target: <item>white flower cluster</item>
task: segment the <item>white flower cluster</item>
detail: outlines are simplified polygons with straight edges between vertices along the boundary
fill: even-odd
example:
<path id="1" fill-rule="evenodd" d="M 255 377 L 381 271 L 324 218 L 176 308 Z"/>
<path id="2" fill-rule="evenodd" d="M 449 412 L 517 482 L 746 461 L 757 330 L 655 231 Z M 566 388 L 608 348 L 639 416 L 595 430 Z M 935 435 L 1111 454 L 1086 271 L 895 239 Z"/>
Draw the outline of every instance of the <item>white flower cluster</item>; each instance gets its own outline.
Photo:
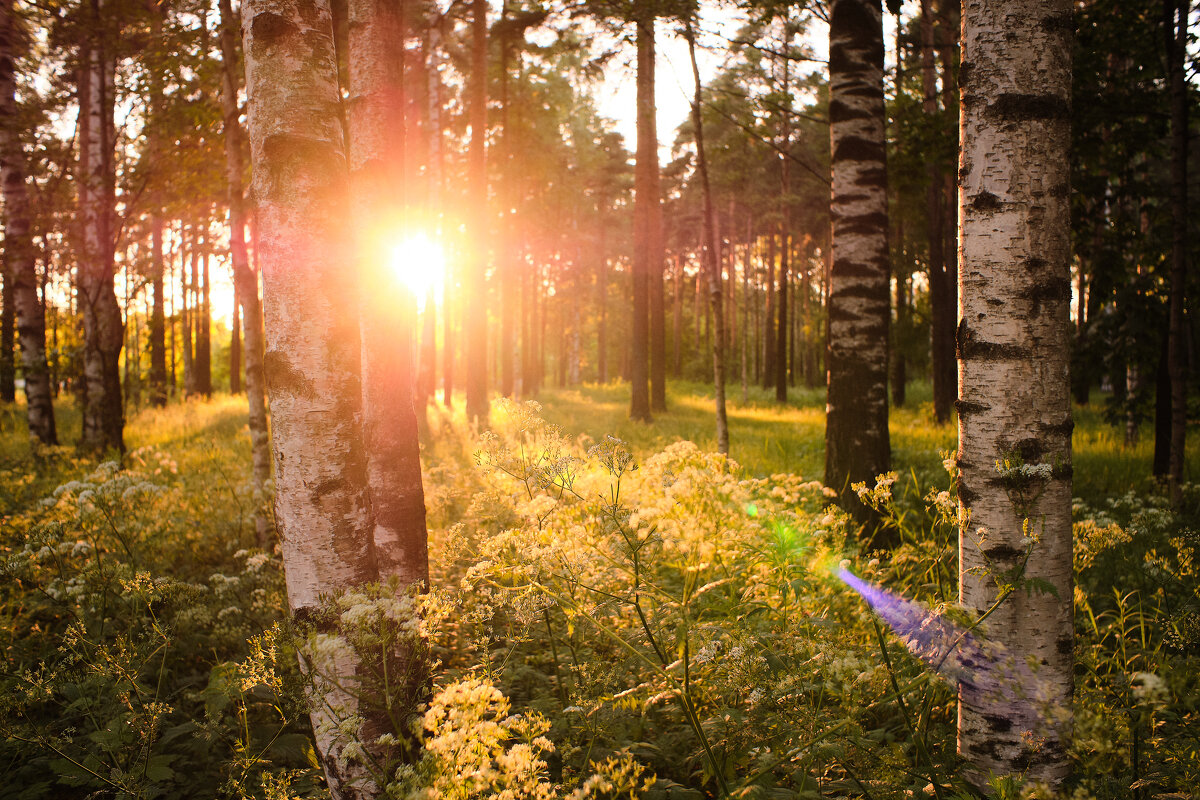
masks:
<path id="1" fill-rule="evenodd" d="M 995 471 L 1002 478 L 1015 480 L 1026 483 L 1036 481 L 1049 481 L 1054 473 L 1051 465 L 1046 463 L 1034 464 L 1027 464 L 1023 463 L 1011 464 L 1006 460 L 996 462 Z"/>

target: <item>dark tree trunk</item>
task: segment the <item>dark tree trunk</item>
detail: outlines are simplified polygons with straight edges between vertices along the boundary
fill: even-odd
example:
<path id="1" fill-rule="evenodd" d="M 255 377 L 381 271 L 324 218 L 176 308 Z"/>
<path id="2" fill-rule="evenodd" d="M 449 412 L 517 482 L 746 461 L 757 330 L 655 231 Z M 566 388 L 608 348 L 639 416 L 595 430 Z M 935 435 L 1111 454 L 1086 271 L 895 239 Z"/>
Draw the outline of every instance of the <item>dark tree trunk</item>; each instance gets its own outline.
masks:
<path id="1" fill-rule="evenodd" d="M 213 394 L 211 347 L 211 301 L 209 243 L 206 236 L 200 245 L 198 277 L 202 283 L 197 304 L 197 323 L 195 357 L 196 386 L 197 392 L 207 398 Z"/>
<path id="2" fill-rule="evenodd" d="M 164 222 L 162 213 L 156 210 L 151 213 L 151 281 L 153 300 L 148 332 L 150 357 L 149 390 L 151 404 L 157 407 L 165 406 L 168 399 L 165 329 L 163 232 Z M 163 92 L 162 63 L 160 59 L 164 58 L 162 26 L 164 7 L 153 0 L 148 0 L 148 8 L 151 18 L 153 49 L 149 65 L 149 100 L 150 122 L 147 128 L 147 145 L 151 153 L 153 163 L 160 164 L 162 156 L 158 130 L 158 118 L 162 115 Z M 159 197 L 155 197 L 153 202 L 160 203 Z M 157 184 L 161 186 L 161 175 Z"/>
<path id="3" fill-rule="evenodd" d="M 506 202 L 502 214 L 502 230 L 497 268 L 501 274 L 499 284 L 500 294 L 499 381 L 501 396 L 513 398 L 515 377 L 514 362 L 516 305 L 518 301 L 514 279 L 519 268 L 516 259 L 517 232 L 510 212 L 511 204 Z M 512 166 L 515 143 L 510 123 L 509 78 L 510 52 L 510 34 L 502 33 L 500 44 L 500 101 L 503 159 L 508 180 L 514 180 Z M 505 22 L 509 5 L 504 2 L 501 23 Z"/>
<path id="4" fill-rule="evenodd" d="M 30 213 L 24 158 L 16 125 L 17 111 L 14 65 L 18 43 L 12 0 L 4 0 L 0 5 L 0 182 L 4 203 L 4 313 L 18 333 L 21 347 L 27 422 L 30 437 L 46 445 L 58 444 L 45 345 L 45 308 L 38 296 L 35 250 L 30 232 Z M 12 332 L 9 328 L 3 354 L 12 358 Z"/>
<path id="5" fill-rule="evenodd" d="M 246 242 L 247 215 L 243 178 L 242 143 L 244 134 L 240 121 L 237 97 L 240 80 L 237 69 L 237 42 L 240 38 L 236 19 L 233 15 L 230 0 L 219 0 L 221 23 L 220 42 L 223 62 L 222 101 L 228 200 L 230 211 L 230 250 L 236 296 L 234 330 L 235 342 L 237 338 L 237 310 L 240 305 L 244 346 L 245 382 L 252 453 L 252 470 L 255 493 L 255 525 L 257 546 L 265 549 L 271 546 L 271 526 L 267 509 L 267 483 L 270 479 L 271 465 L 270 439 L 268 425 L 264 368 L 265 340 L 262 305 L 259 294 L 257 265 L 250 262 Z M 237 372 L 231 368 L 231 383 Z"/>
<path id="6" fill-rule="evenodd" d="M 672 259 L 673 271 L 673 376 L 679 379 L 682 375 L 683 356 L 682 351 L 683 329 L 683 312 L 684 276 L 682 258 L 677 254 Z"/>
<path id="7" fill-rule="evenodd" d="M 230 370 L 230 393 L 235 395 L 241 393 L 242 349 L 240 313 L 240 300 L 235 282 L 234 289 L 234 300 L 231 319 L 229 364 Z"/>
<path id="8" fill-rule="evenodd" d="M 830 16 L 830 100 L 832 170 L 831 227 L 832 260 L 829 309 L 828 364 L 825 483 L 837 492 L 843 506 L 862 522 L 874 522 L 874 514 L 858 500 L 851 484 L 872 481 L 890 468 L 887 382 L 888 360 L 888 327 L 890 314 L 884 97 L 882 12 L 880 0 L 833 0 Z"/>
<path id="9" fill-rule="evenodd" d="M 13 279 L 9 272 L 7 264 L 3 270 L 2 308 L 0 308 L 0 402 L 14 402 L 16 397 L 15 374 L 15 301 L 13 289 Z"/>
<path id="10" fill-rule="evenodd" d="M 944 191 L 942 172 L 938 164 L 932 159 L 926 165 L 927 194 L 926 198 L 927 236 L 929 257 L 928 272 L 931 312 L 931 370 L 933 381 L 934 417 L 940 425 L 949 421 L 957 391 L 956 365 L 954 347 L 954 330 L 957 312 L 949 291 L 949 282 L 955 279 L 945 263 L 945 214 L 943 209 Z M 938 113 L 934 24 L 932 0 L 921 0 L 920 22 L 923 110 L 932 125 Z"/>
<path id="11" fill-rule="evenodd" d="M 596 292 L 598 321 L 597 330 L 597 379 L 602 384 L 608 382 L 607 301 L 608 281 L 607 266 L 607 229 L 602 218 L 598 234 Z M 607 212 L 607 204 L 602 204 L 600 210 L 602 216 Z"/>
<path id="12" fill-rule="evenodd" d="M 1186 81 L 1186 66 L 1189 18 L 1191 3 L 1187 0 L 1165 0 L 1168 42 L 1171 116 L 1171 162 L 1172 251 L 1166 368 L 1170 384 L 1171 406 L 1169 480 L 1172 503 L 1178 506 L 1182 500 L 1184 469 L 1187 401 L 1185 381 L 1187 366 L 1184 338 L 1184 315 L 1188 252 L 1188 89 Z"/>
<path id="13" fill-rule="evenodd" d="M 488 239 L 486 131 L 487 125 L 487 0 L 472 0 L 472 66 L 468 83 L 468 105 L 471 129 L 468 170 L 471 184 L 470 251 L 468 255 L 469 273 L 466 285 L 467 305 L 464 323 L 466 336 L 466 402 L 468 418 L 485 427 L 489 412 L 488 390 L 487 295 L 487 279 Z"/>
<path id="14" fill-rule="evenodd" d="M 763 389 L 771 388 L 775 373 L 775 279 L 776 241 L 772 225 L 767 232 L 767 269 L 765 277 L 765 316 L 762 327 L 763 339 L 763 366 L 761 378 Z"/>
<path id="15" fill-rule="evenodd" d="M 654 81 L 654 18 L 652 14 L 643 14 L 636 19 L 637 61 L 637 152 L 635 182 L 635 200 L 633 229 L 634 251 L 632 261 L 632 310 L 630 370 L 631 392 L 630 418 L 649 423 L 651 416 L 650 377 L 649 373 L 651 280 L 655 272 L 652 255 L 654 214 L 651 207 L 659 202 L 657 190 L 657 138 L 655 132 Z"/>
<path id="16" fill-rule="evenodd" d="M 697 152 L 697 163 L 701 181 L 704 207 L 706 240 L 704 244 L 705 271 L 707 275 L 710 302 L 715 331 L 712 337 L 712 358 L 714 381 L 716 435 L 718 452 L 729 454 L 729 436 L 726 411 L 725 362 L 725 317 L 723 309 L 724 290 L 717 250 L 716 217 L 709 178 L 703 134 L 702 97 L 702 84 L 695 53 L 695 39 L 691 19 L 685 21 L 685 30 L 694 82 L 694 93 L 692 105 L 692 119 L 695 133 Z"/>
<path id="17" fill-rule="evenodd" d="M 787 334 L 789 329 L 788 298 L 790 279 L 790 266 L 789 259 L 791 247 L 788 214 L 785 207 L 783 227 L 781 233 L 780 269 L 777 296 L 778 317 L 774 355 L 775 359 L 775 398 L 777 403 L 785 403 L 787 399 L 788 361 L 788 345 Z"/>
<path id="18" fill-rule="evenodd" d="M 80 206 L 83 230 L 83 246 L 78 273 L 78 300 L 84 323 L 83 386 L 84 395 L 82 430 L 79 447 L 82 451 L 97 453 L 110 449 L 124 452 L 123 432 L 124 416 L 119 360 L 124 341 L 123 323 L 115 292 L 113 239 L 113 223 L 115 192 L 113 161 L 114 63 L 100 43 L 87 40 L 81 47 L 80 70 Z M 105 20 L 102 0 L 93 0 L 89 8 L 92 23 L 89 35 L 97 35 Z"/>

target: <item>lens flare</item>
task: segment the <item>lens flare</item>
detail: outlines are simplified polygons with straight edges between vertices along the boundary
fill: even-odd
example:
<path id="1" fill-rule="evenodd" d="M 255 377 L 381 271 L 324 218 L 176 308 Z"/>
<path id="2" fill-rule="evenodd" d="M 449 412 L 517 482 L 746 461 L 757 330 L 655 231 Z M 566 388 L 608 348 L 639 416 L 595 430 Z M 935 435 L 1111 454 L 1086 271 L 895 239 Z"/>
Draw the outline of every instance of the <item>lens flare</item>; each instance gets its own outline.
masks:
<path id="1" fill-rule="evenodd" d="M 421 309 L 430 293 L 435 293 L 443 286 L 446 264 L 445 253 L 440 243 L 432 239 L 425 233 L 419 232 L 402 239 L 390 248 L 389 257 L 389 265 L 394 276 L 414 294 Z"/>
<path id="2" fill-rule="evenodd" d="M 1059 740 L 1059 728 L 1069 723 L 1070 712 L 1051 700 L 1055 695 L 1048 684 L 1036 675 L 1031 666 L 1018 659 L 1004 646 L 950 620 L 915 601 L 907 599 L 860 578 L 843 566 L 833 573 L 863 598 L 871 608 L 896 634 L 912 655 L 938 674 L 956 684 L 964 700 L 976 706 L 1007 707 L 1021 710 L 1023 717 L 1033 716 L 1040 721 L 1041 735 Z"/>

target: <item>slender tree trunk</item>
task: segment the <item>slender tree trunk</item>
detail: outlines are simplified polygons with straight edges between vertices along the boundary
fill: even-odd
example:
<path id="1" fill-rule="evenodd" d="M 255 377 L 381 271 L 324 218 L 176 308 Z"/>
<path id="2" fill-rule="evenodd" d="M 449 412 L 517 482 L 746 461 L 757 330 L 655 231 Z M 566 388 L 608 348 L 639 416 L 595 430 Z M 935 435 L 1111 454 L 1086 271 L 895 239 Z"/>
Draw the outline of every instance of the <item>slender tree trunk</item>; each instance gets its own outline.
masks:
<path id="1" fill-rule="evenodd" d="M 1188 88 L 1186 79 L 1188 28 L 1191 3 L 1187 0 L 1164 0 L 1167 20 L 1171 118 L 1171 160 L 1172 254 L 1168 319 L 1168 340 L 1166 369 L 1170 384 L 1171 406 L 1169 481 L 1172 502 L 1177 506 L 1181 503 L 1184 472 L 1187 402 L 1186 389 L 1187 359 L 1185 349 L 1184 311 L 1188 260 Z"/>
<path id="2" fill-rule="evenodd" d="M 831 221 L 832 225 L 829 312 L 825 483 L 838 492 L 842 505 L 863 522 L 872 520 L 872 513 L 860 502 L 850 485 L 857 482 L 870 482 L 890 468 L 887 381 L 890 306 L 884 104 L 882 10 L 879 0 L 832 0 L 830 20 L 830 100 L 832 175 Z"/>
<path id="3" fill-rule="evenodd" d="M 684 331 L 683 320 L 683 298 L 685 282 L 684 278 L 683 259 L 679 254 L 675 254 L 672 259 L 673 281 L 673 377 L 681 378 L 683 365 L 682 348 Z"/>
<path id="4" fill-rule="evenodd" d="M 151 213 L 151 283 L 153 295 L 153 306 L 150 316 L 148 336 L 150 355 L 150 403 L 157 407 L 165 406 L 168 399 L 166 360 L 164 285 L 164 220 L 160 209 L 156 207 Z M 161 165 L 163 156 L 159 132 L 163 101 L 163 43 L 163 7 L 154 0 L 146 0 L 151 20 L 152 49 L 149 60 L 149 105 L 150 121 L 146 128 L 147 144 L 153 163 Z M 160 196 L 155 195 L 153 201 L 157 207 L 161 204 Z M 161 186 L 163 176 L 157 176 L 156 186 Z"/>
<path id="5" fill-rule="evenodd" d="M 468 78 L 467 101 L 471 132 L 468 161 L 471 201 L 469 230 L 471 239 L 467 261 L 470 266 L 468 279 L 465 283 L 466 299 L 466 402 L 468 418 L 485 428 L 489 412 L 487 381 L 487 286 L 488 232 L 486 155 L 487 99 L 487 0 L 473 0 L 472 35 L 472 68 Z"/>
<path id="6" fill-rule="evenodd" d="M 697 160 L 703 195 L 706 239 L 704 253 L 712 315 L 716 328 L 712 346 L 717 444 L 718 453 L 729 454 L 729 438 L 726 409 L 725 362 L 725 316 L 723 310 L 723 289 L 720 266 L 717 254 L 717 241 L 715 233 L 716 215 L 712 197 L 703 135 L 702 94 L 702 85 L 696 58 L 694 29 L 690 17 L 685 19 L 685 36 L 687 40 L 694 83 L 694 98 L 692 104 L 692 116 L 697 148 Z"/>
<path id="7" fill-rule="evenodd" d="M 101 452 L 109 448 L 124 452 L 123 431 L 124 419 L 119 362 L 124 336 L 121 312 L 116 299 L 112 227 L 114 198 L 112 121 L 113 117 L 112 75 L 114 67 L 111 58 L 99 42 L 85 41 L 81 48 L 80 69 L 80 168 L 79 195 L 83 237 L 78 276 L 78 298 L 82 313 L 84 330 L 83 379 L 84 396 L 82 430 L 78 448 L 86 452 Z M 97 36 L 104 19 L 104 0 L 93 0 L 89 9 L 94 26 L 90 34 Z"/>
<path id="8" fill-rule="evenodd" d="M 198 277 L 202 283 L 197 304 L 197 320 L 195 364 L 197 391 L 206 398 L 211 397 L 213 391 L 212 378 L 211 333 L 212 326 L 211 311 L 210 266 L 209 240 L 207 234 L 200 242 Z"/>
<path id="9" fill-rule="evenodd" d="M 501 217 L 501 229 L 497 267 L 499 280 L 500 308 L 500 333 L 498 347 L 500 395 L 510 398 L 514 396 L 516 335 L 516 307 L 518 302 L 516 277 L 520 267 L 516 260 L 518 234 L 512 212 L 512 202 L 504 199 Z M 500 34 L 499 52 L 500 58 L 500 72 L 501 158 L 506 179 L 501 191 L 508 192 L 510 181 L 515 179 L 513 168 L 513 155 L 517 146 L 510 120 L 509 74 L 511 57 L 511 34 L 503 25 L 508 22 L 510 6 L 506 0 L 502 5 L 500 25 L 505 32 Z"/>
<path id="10" fill-rule="evenodd" d="M 946 308 L 950 309 L 945 325 L 942 342 L 945 353 L 941 361 L 945 373 L 940 383 L 946 387 L 951 407 L 957 395 L 958 377 L 956 355 L 955 329 L 957 324 L 958 288 L 958 177 L 953 169 L 942 174 L 943 185 L 941 206 L 943 215 L 942 229 L 944 240 L 942 251 L 944 262 L 942 291 Z M 941 96 L 943 109 L 955 116 L 959 109 L 959 90 L 955 68 L 960 25 L 961 0 L 938 0 L 940 14 L 938 27 L 944 34 L 941 55 Z"/>
<path id="11" fill-rule="evenodd" d="M 241 374 L 242 370 L 242 347 L 240 302 L 239 293 L 235 282 L 234 287 L 234 301 L 231 316 L 229 358 L 229 365 L 230 393 L 234 395 L 240 394 L 242 390 Z"/>
<path id="12" fill-rule="evenodd" d="M 349 92 L 350 172 L 355 204 L 361 344 L 361 415 L 367 458 L 367 482 L 374 521 L 372 539 L 376 575 L 380 580 L 397 579 L 401 586 L 426 588 L 429 581 L 427 531 L 419 451 L 418 421 L 414 405 L 417 331 L 417 298 L 390 274 L 388 261 L 380 255 L 379 231 L 389 229 L 404 211 L 405 154 L 410 148 L 395 132 L 405 131 L 404 38 L 403 10 L 388 0 L 349 0 Z M 384 765 L 399 758 L 410 762 L 416 755 L 408 736 L 398 748 L 378 745 L 373 739 L 389 729 L 389 715 L 402 733 L 408 731 L 427 687 L 428 664 L 404 643 L 383 655 L 392 695 L 363 718 L 374 735 L 365 744 Z M 420 269 L 422 265 L 405 265 L 405 269 Z"/>
<path id="13" fill-rule="evenodd" d="M 182 366 L 182 395 L 186 398 L 196 394 L 193 341 L 194 312 L 191 306 L 191 286 L 194 282 L 196 250 L 190 244 L 186 226 L 181 226 L 180 265 L 181 314 L 180 343 Z"/>
<path id="14" fill-rule="evenodd" d="M 904 244 L 903 222 L 898 226 L 898 236 L 900 252 L 896 261 L 895 280 L 895 291 L 896 327 L 897 331 L 907 331 L 908 323 L 908 306 L 906 288 L 908 276 L 907 255 L 904 251 Z M 906 361 L 901 347 L 893 347 L 892 377 L 891 384 L 893 406 L 902 407 L 906 404 L 906 390 L 907 378 Z"/>
<path id="15" fill-rule="evenodd" d="M 949 421 L 957 388 L 957 377 L 955 373 L 954 330 L 956 311 L 947 283 L 954 278 L 946 267 L 943 201 L 944 191 L 942 172 L 935 160 L 931 159 L 926 163 L 926 179 L 928 183 L 926 198 L 927 236 L 929 257 L 928 270 L 931 313 L 931 366 L 935 420 L 941 425 Z M 920 26 L 923 104 L 923 111 L 931 125 L 938 114 L 934 26 L 932 0 L 921 0 Z"/>
<path id="16" fill-rule="evenodd" d="M 785 208 L 781 230 L 780 266 L 777 309 L 778 313 L 775 352 L 775 398 L 777 403 L 785 403 L 787 399 L 788 361 L 788 341 L 787 336 L 789 328 L 788 299 L 790 280 L 790 266 L 789 257 L 792 244 L 788 228 L 790 224 L 789 216 Z"/>
<path id="17" fill-rule="evenodd" d="M 1068 773 L 1072 678 L 1071 412 L 1067 371 L 1070 331 L 1069 167 L 1072 27 L 1071 0 L 966 0 L 963 5 L 963 63 L 971 68 L 963 83 L 960 164 L 960 322 L 957 335 L 959 358 L 959 498 L 966 523 L 960 531 L 960 585 L 962 605 L 979 615 L 988 614 L 985 637 L 1005 647 L 1012 658 L 997 663 L 995 677 L 960 685 L 958 752 L 972 765 L 972 779 L 980 785 L 990 775 L 1022 774 L 1026 779 L 1058 784 Z M 1049 587 L 1001 590 L 1014 576 Z"/>
<path id="18" fill-rule="evenodd" d="M 17 32 L 12 0 L 3 0 L 0 4 L 0 175 L 4 204 L 5 315 L 11 310 L 21 347 L 27 422 L 30 437 L 45 445 L 58 444 L 45 344 L 45 310 L 38 297 L 35 250 L 30 232 L 30 207 L 25 172 L 25 160 L 16 126 L 17 118 L 16 85 L 14 67 L 18 47 Z M 12 356 L 11 341 L 3 353 Z"/>
<path id="19" fill-rule="evenodd" d="M 765 277 L 765 318 L 762 325 L 763 343 L 763 356 L 762 387 L 766 389 L 771 387 L 775 374 L 775 345 L 776 339 L 774 335 L 776 314 L 775 309 L 775 265 L 777 248 L 773 225 L 768 225 L 767 230 L 767 269 Z"/>
<path id="20" fill-rule="evenodd" d="M 601 202 L 598 209 L 601 217 L 599 224 L 597 254 L 596 297 L 598 322 L 597 327 L 597 378 L 599 383 L 603 384 L 608 382 L 607 302 L 608 284 L 607 241 L 607 228 L 604 216 L 607 212 L 608 206 L 607 202 Z"/>
<path id="21" fill-rule="evenodd" d="M 640 13 L 635 20 L 637 49 L 637 146 L 633 232 L 634 249 L 632 264 L 633 319 L 631 329 L 631 351 L 630 364 L 631 398 L 630 415 L 633 420 L 651 422 L 650 366 L 647 360 L 656 343 L 651 341 L 652 285 L 657 273 L 661 279 L 661 265 L 656 268 L 655 247 L 655 207 L 659 204 L 657 146 L 654 97 L 655 53 L 654 30 L 655 19 L 653 13 Z"/>
<path id="22" fill-rule="evenodd" d="M 250 264 L 245 237 L 247 219 L 243 181 L 242 142 L 243 136 L 236 94 L 241 80 L 236 69 L 238 31 L 230 0 L 219 0 L 221 23 L 223 129 L 225 140 L 227 190 L 230 210 L 230 249 L 236 298 L 233 336 L 236 340 L 238 328 L 236 311 L 240 305 L 243 325 L 246 394 L 248 403 L 248 426 L 251 434 L 252 470 L 256 500 L 255 509 L 256 542 L 260 548 L 267 549 L 271 543 L 271 529 L 266 506 L 267 483 L 270 477 L 270 442 L 266 406 L 266 389 L 264 379 L 264 339 L 262 307 L 259 295 L 257 270 Z M 231 365 L 231 383 L 237 371 Z"/>
<path id="23" fill-rule="evenodd" d="M 750 318 L 751 310 L 751 292 L 750 275 L 752 267 L 753 231 L 753 219 L 749 213 L 747 217 L 746 235 L 743 264 L 742 285 L 742 306 L 741 367 L 741 396 L 742 404 L 747 405 L 749 401 L 748 393 L 749 381 L 749 349 L 751 328 L 752 322 Z"/>
<path id="24" fill-rule="evenodd" d="M 780 236 L 780 265 L 777 308 L 778 314 L 775 353 L 775 388 L 776 402 L 784 404 L 787 400 L 789 354 L 787 334 L 789 328 L 788 299 L 789 301 L 791 241 L 790 160 L 784 154 L 790 150 L 791 134 L 789 108 L 784 108 L 780 116 L 780 198 L 781 213 Z M 790 73 L 790 60 L 784 56 L 782 60 L 782 81 L 784 97 L 789 97 Z M 781 39 L 781 50 L 785 56 L 790 44 L 786 17 L 783 21 L 783 35 Z"/>
<path id="25" fill-rule="evenodd" d="M 291 611 L 297 619 L 320 624 L 325 597 L 376 579 L 365 447 L 358 422 L 361 407 L 360 336 L 357 319 L 358 283 L 353 265 L 349 181 L 343 138 L 332 16 L 326 0 L 247 0 L 243 12 L 248 97 L 254 98 L 248 118 L 263 279 L 266 329 L 271 331 L 264 362 L 272 412 L 276 487 L 275 505 Z M 342 646 L 327 654 L 312 646 L 301 649 L 309 670 L 321 675 L 312 714 L 317 744 L 333 798 L 372 798 L 379 792 L 366 770 L 341 757 L 349 741 L 338 729 L 361 713 L 368 724 L 375 721 L 359 702 L 366 668 L 352 649 Z M 380 733 L 365 722 L 356 733 L 363 741 L 373 741 Z"/>

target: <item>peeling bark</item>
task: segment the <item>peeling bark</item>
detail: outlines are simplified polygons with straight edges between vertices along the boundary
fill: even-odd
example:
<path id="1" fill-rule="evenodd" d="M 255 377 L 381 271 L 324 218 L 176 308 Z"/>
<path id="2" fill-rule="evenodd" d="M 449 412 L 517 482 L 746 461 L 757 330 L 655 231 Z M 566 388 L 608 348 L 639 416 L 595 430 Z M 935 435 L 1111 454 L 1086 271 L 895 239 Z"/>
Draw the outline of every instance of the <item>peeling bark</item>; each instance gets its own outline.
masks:
<path id="1" fill-rule="evenodd" d="M 358 419 L 361 405 L 358 287 L 352 264 L 349 176 L 343 138 L 332 16 L 326 0 L 248 0 L 243 8 L 247 92 L 251 99 L 248 121 L 266 328 L 270 332 L 263 366 L 273 415 L 276 488 L 275 507 L 285 569 L 289 605 L 296 618 L 318 620 L 324 597 L 376 579 L 367 480 L 367 461 Z M 334 798 L 367 798 L 379 791 L 363 767 L 345 764 L 343 739 L 324 722 L 343 719 L 359 710 L 353 687 L 359 686 L 362 666 L 355 658 L 333 659 L 332 678 L 347 688 L 322 693 L 312 714 L 318 747 Z"/>

